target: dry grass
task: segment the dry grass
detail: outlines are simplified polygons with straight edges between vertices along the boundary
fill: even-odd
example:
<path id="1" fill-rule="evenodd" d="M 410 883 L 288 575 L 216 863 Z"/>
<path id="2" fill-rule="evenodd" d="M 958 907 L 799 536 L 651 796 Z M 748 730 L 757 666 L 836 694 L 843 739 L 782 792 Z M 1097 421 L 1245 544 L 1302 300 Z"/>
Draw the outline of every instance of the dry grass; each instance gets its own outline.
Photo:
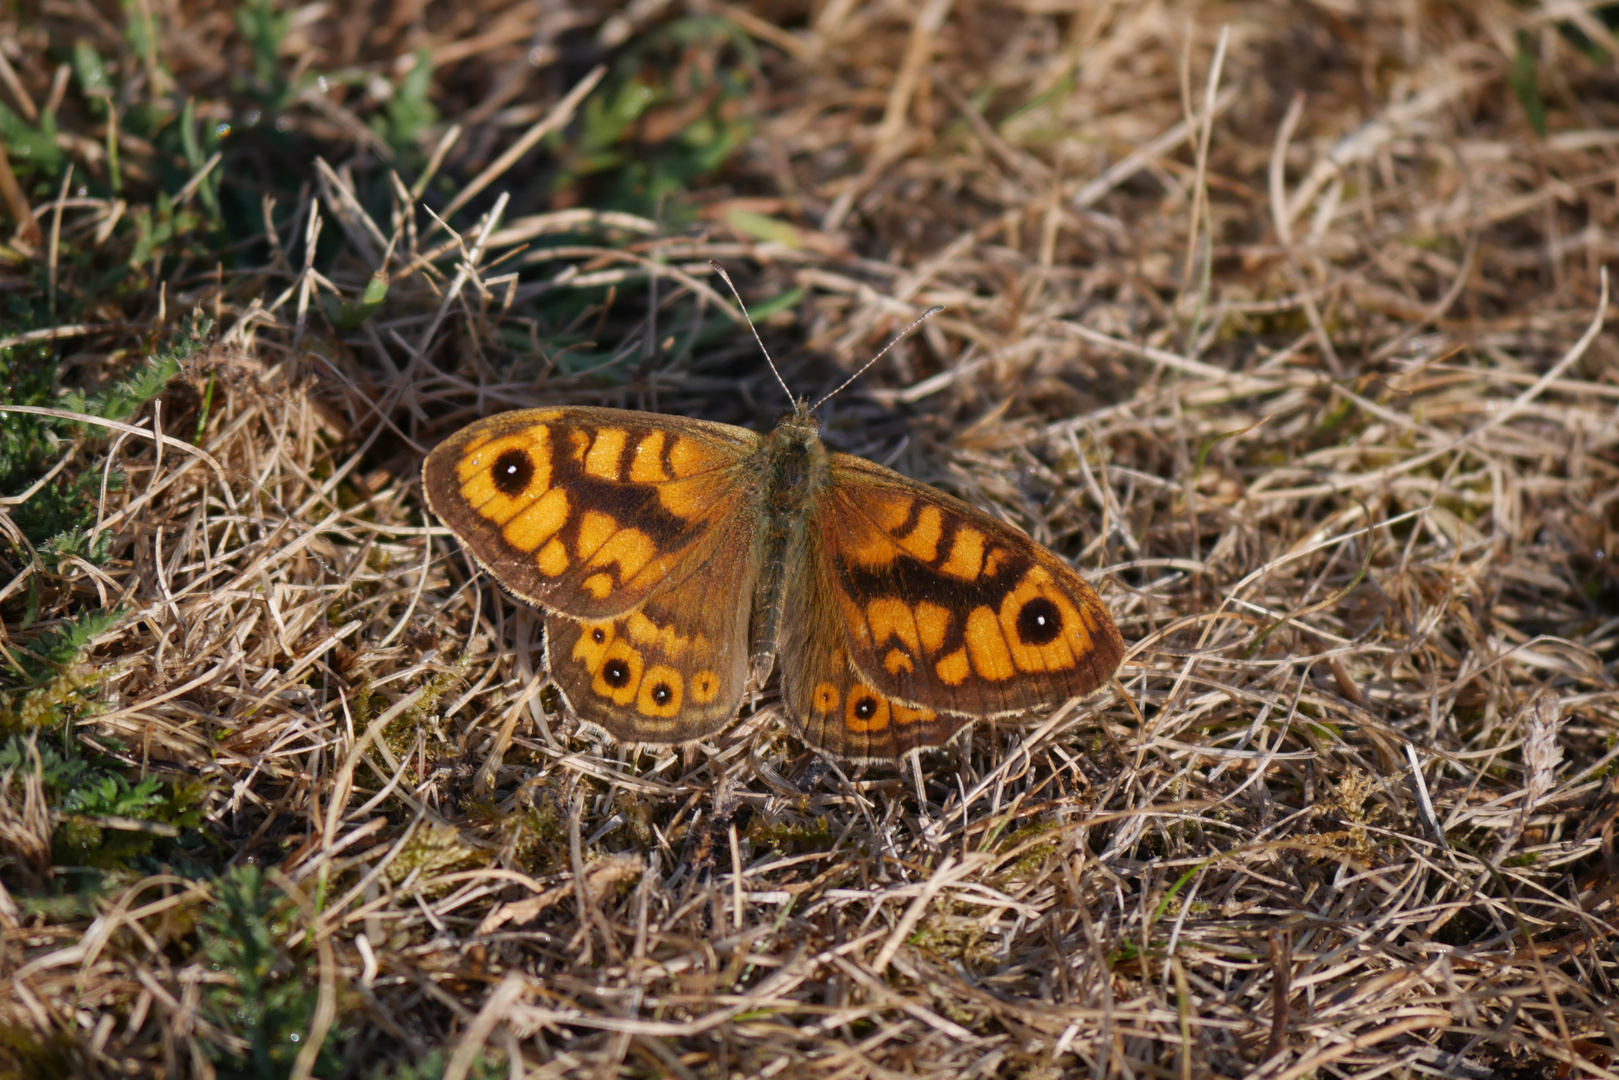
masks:
<path id="1" fill-rule="evenodd" d="M 132 429 L 78 435 L 58 451 L 127 477 L 96 492 L 107 557 L 46 560 L 17 545 L 0 592 L 8 649 L 95 607 L 124 612 L 54 674 L 55 726 L 7 720 L 30 747 L 69 746 L 195 794 L 194 825 L 72 818 L 46 791 L 42 755 L 15 763 L 0 786 L 0 1063 L 10 1075 L 585 1076 L 1614 1076 L 1616 635 L 1619 631 L 1619 369 L 1604 262 L 1619 249 L 1619 108 L 1605 12 L 1556 5 L 979 3 L 635 4 L 621 12 L 489 2 L 299 10 L 281 48 L 286 66 L 399 78 L 417 48 L 436 56 L 435 119 L 399 163 L 366 125 L 381 99 L 306 92 L 286 106 L 289 129 L 326 156 L 229 273 L 203 250 L 87 313 L 56 340 L 65 384 L 91 387 L 122 373 L 194 307 L 217 320 L 213 342 Z M 785 402 L 705 267 L 729 266 L 752 304 L 785 297 L 762 326 L 796 392 L 817 394 L 930 304 L 947 309 L 826 409 L 827 440 L 992 507 L 1087 571 L 1134 647 L 1112 691 L 1019 728 L 984 728 L 911 767 L 829 767 L 784 735 L 771 690 L 723 735 L 689 750 L 603 745 L 576 732 L 535 670 L 539 621 L 482 578 L 423 510 L 416 470 L 425 447 L 477 414 L 534 402 L 610 403 L 766 426 Z M 592 64 L 700 11 L 727 14 L 753 44 L 651 53 L 652 79 L 735 68 L 746 93 L 674 100 L 640 118 L 631 153 L 666 147 L 700 118 L 751 125 L 737 153 L 669 196 L 670 225 L 614 210 L 587 172 L 555 184 L 556 144 L 500 158 L 533 125 L 563 129 Z M 251 63 L 230 7 L 161 4 L 157 56 L 205 109 L 230 110 L 229 73 Z M 63 189 L 37 205 L 13 290 L 82 288 L 56 236 L 92 252 L 114 202 Z M 117 46 L 118 6 L 62 3 L 0 29 L 17 82 L 44 104 L 58 55 L 80 35 Z M 62 828 L 157 836 L 152 852 L 91 874 L 60 864 Z M 65 103 L 68 156 L 89 176 L 107 176 L 106 129 Z M 384 263 L 392 276 L 386 303 L 347 330 L 321 298 L 351 303 Z M 432 209 L 468 194 L 445 232 L 405 189 L 433 168 Z M 159 186 L 163 162 L 130 147 L 123 182 Z M 250 183 L 262 162 L 246 149 L 219 166 Z"/>

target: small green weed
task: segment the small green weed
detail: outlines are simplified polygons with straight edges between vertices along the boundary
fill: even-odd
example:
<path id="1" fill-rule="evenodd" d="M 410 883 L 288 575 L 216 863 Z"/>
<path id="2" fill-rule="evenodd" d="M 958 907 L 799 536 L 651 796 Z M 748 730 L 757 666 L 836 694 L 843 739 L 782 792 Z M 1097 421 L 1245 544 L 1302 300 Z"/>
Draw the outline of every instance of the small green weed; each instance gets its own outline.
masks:
<path id="1" fill-rule="evenodd" d="M 126 421 L 165 390 L 181 372 L 183 364 L 191 360 L 204 348 L 212 323 L 207 317 L 197 314 L 184 321 L 166 346 L 147 359 L 140 368 L 105 391 L 88 396 L 77 390 L 69 391 L 61 401 L 61 407 L 93 417 L 121 422 Z"/>
<path id="2" fill-rule="evenodd" d="M 124 615 L 123 609 L 104 610 L 93 609 L 80 613 L 77 617 L 66 620 L 42 632 L 26 645 L 26 654 L 35 658 L 32 664 L 25 661 L 25 671 L 35 683 L 42 683 L 55 671 L 81 664 L 95 639 L 112 628 Z"/>
<path id="3" fill-rule="evenodd" d="M 442 1080 L 447 1063 L 447 1057 L 442 1049 L 434 1049 L 419 1061 L 391 1063 L 371 1074 L 370 1080 Z M 508 1075 L 509 1071 L 503 1056 L 480 1050 L 467 1074 L 469 1080 L 499 1080 Z"/>
<path id="4" fill-rule="evenodd" d="M 91 466 L 67 470 L 38 489 L 14 511 L 13 520 L 46 561 L 58 570 L 72 558 L 103 564 L 110 554 L 111 535 L 91 533 L 103 484 L 108 492 L 120 491 L 125 480 L 121 472 Z M 99 393 L 89 394 L 73 389 L 53 404 L 65 410 L 124 423 L 164 391 L 181 372 L 181 365 L 201 351 L 212 322 L 199 316 L 184 323 L 174 338 L 133 373 Z M 61 435 L 104 440 L 106 428 L 20 413 L 0 413 L 0 491 L 13 496 L 29 489 L 45 471 L 47 456 L 61 453 Z M 0 350 L 0 378 L 5 378 L 11 404 L 48 405 L 54 370 L 53 358 L 39 349 Z"/>
<path id="5" fill-rule="evenodd" d="M 586 103 L 575 143 L 561 152 L 552 188 L 560 205 L 578 201 L 648 214 L 680 217 L 680 207 L 666 204 L 699 177 L 717 170 L 751 135 L 751 126 L 741 111 L 758 63 L 750 38 L 724 18 L 706 16 L 676 19 L 625 50 L 608 79 Z M 594 189 L 587 198 L 581 190 L 588 178 L 593 189 L 606 188 L 599 198 Z"/>
<path id="6" fill-rule="evenodd" d="M 10 691 L 0 691 L 0 735 L 39 729 L 66 730 L 67 722 L 97 708 L 95 695 L 111 672 L 105 668 L 97 668 L 85 663 L 92 640 L 112 627 L 124 615 L 120 609 L 110 612 L 94 609 L 62 622 L 30 641 L 16 640 L 9 654 L 22 667 L 13 670 L 26 684 Z"/>
<path id="7" fill-rule="evenodd" d="M 279 1080 L 286 1076 L 308 1032 L 318 996 L 314 980 L 307 978 L 303 961 L 284 945 L 296 928 L 298 907 L 273 886 L 258 866 L 236 866 L 216 880 L 216 902 L 199 920 L 203 958 L 213 971 L 234 977 L 224 983 L 209 983 L 204 993 L 205 1009 L 211 1021 L 241 1036 L 249 1046 L 240 1057 L 219 1046 L 208 1047 L 221 1077 L 230 1080 Z M 331 1037 L 324 1046 L 316 1070 L 317 1075 L 336 1075 L 343 1068 L 334 1046 L 340 1041 Z"/>
<path id="8" fill-rule="evenodd" d="M 135 861 L 174 845 L 176 838 L 193 839 L 202 822 L 206 786 L 199 783 L 174 783 L 150 775 L 131 783 L 113 762 L 98 762 L 23 735 L 13 735 L 0 745 L 0 776 L 13 776 L 36 769 L 57 823 L 52 833 L 51 862 L 58 866 L 88 867 L 108 871 L 126 870 Z"/>

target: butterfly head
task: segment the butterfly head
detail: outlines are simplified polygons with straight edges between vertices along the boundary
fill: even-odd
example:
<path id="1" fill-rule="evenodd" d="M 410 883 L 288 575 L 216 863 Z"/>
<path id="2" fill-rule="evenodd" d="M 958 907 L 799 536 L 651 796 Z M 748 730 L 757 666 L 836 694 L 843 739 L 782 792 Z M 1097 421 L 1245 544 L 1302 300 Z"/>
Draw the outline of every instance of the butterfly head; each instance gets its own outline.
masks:
<path id="1" fill-rule="evenodd" d="M 777 427 L 791 426 L 795 428 L 806 429 L 813 433 L 819 431 L 820 419 L 812 410 L 821 403 L 812 406 L 808 400 L 793 398 L 791 409 L 783 412 L 777 417 Z"/>
<path id="2" fill-rule="evenodd" d="M 792 410 L 779 415 L 774 433 L 784 440 L 795 443 L 806 443 L 819 440 L 820 419 L 811 410 L 806 401 L 796 401 Z"/>

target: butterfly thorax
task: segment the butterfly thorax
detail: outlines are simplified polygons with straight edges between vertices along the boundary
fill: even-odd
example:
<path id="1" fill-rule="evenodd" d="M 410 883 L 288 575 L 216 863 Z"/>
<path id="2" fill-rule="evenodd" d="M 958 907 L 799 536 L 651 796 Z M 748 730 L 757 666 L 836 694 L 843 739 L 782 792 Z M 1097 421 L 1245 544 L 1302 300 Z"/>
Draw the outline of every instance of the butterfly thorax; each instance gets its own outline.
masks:
<path id="1" fill-rule="evenodd" d="M 830 458 L 818 435 L 818 424 L 814 417 L 801 410 L 796 410 L 773 430 L 764 445 L 766 475 L 767 505 L 771 513 L 781 519 L 799 519 L 812 511 L 818 493 L 830 483 Z"/>
<path id="2" fill-rule="evenodd" d="M 754 684 L 762 684 L 770 669 L 776 642 L 776 634 L 783 608 L 783 569 L 802 556 L 809 522 L 814 518 L 819 497 L 831 484 L 830 458 L 818 435 L 818 422 L 803 409 L 795 409 L 765 439 L 756 460 L 764 490 L 761 506 L 763 520 L 757 534 L 757 581 L 750 623 L 750 645 Z"/>

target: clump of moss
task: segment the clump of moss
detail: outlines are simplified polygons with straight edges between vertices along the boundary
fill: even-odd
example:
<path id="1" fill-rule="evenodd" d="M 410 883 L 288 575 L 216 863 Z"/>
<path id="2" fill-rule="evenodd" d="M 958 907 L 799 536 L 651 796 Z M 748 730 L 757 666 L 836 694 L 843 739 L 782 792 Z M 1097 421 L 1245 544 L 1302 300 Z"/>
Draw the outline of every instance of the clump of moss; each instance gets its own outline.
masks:
<path id="1" fill-rule="evenodd" d="M 384 874 L 397 886 L 413 876 L 419 881 L 450 872 L 485 866 L 491 862 L 492 851 L 466 843 L 459 829 L 451 825 L 435 822 L 424 822 L 405 844 L 396 858 L 388 864 Z"/>
<path id="2" fill-rule="evenodd" d="M 756 817 L 746 834 L 755 847 L 772 847 L 785 856 L 808 854 L 829 850 L 836 838 L 827 817 L 822 815 L 807 823 L 771 821 Z"/>

